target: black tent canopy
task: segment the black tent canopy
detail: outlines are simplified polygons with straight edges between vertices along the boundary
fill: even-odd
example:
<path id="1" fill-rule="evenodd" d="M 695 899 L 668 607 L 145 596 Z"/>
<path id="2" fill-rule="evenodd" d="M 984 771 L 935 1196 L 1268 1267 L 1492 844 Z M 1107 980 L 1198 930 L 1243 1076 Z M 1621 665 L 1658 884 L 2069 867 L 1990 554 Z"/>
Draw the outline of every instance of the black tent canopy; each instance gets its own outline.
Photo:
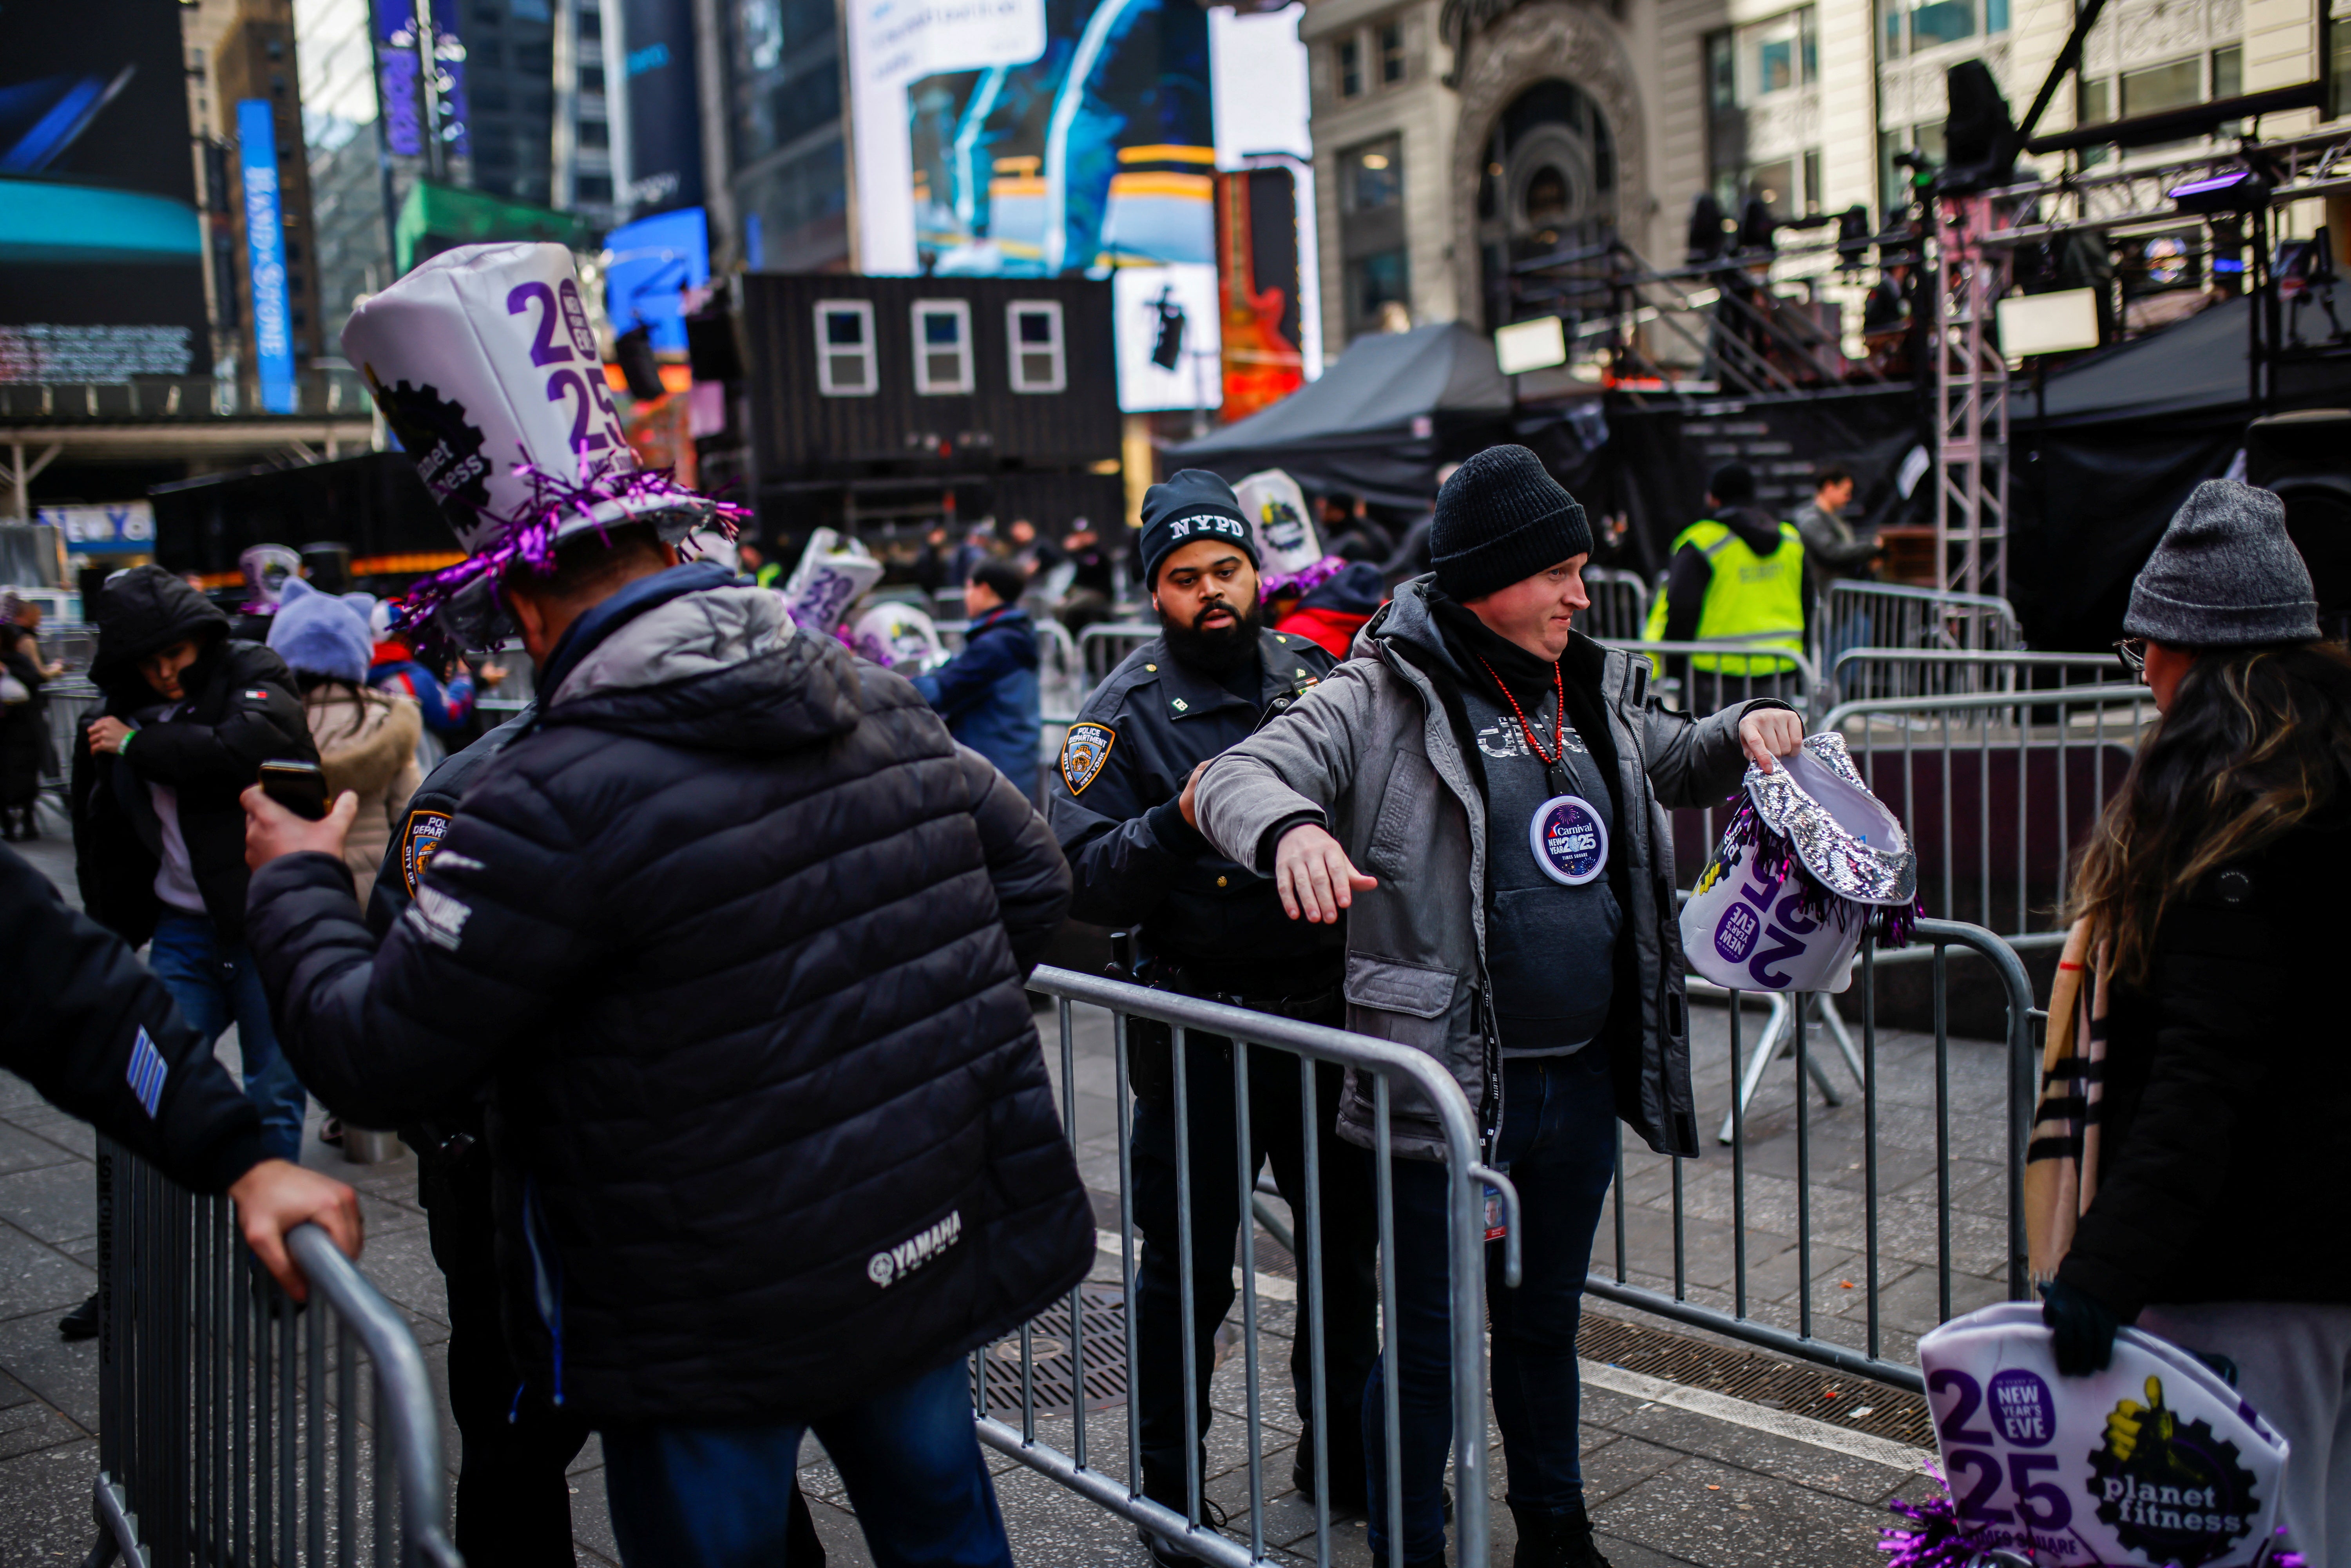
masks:
<path id="1" fill-rule="evenodd" d="M 2047 649 L 2102 649 L 2117 636 L 2131 582 L 2171 518 L 2199 482 L 2231 473 L 2256 413 L 2249 399 L 2247 299 L 2239 297 L 2051 372 L 2038 386 L 2024 379 L 2013 383 L 2009 407 L 2013 428 L 2010 496 L 2015 539 L 2009 586 L 2032 646 Z M 2351 350 L 2320 348 L 2333 329 L 2322 313 L 2288 305 L 2281 312 L 2290 333 L 2297 326 L 2307 347 L 2288 343 L 2274 362 L 2274 412 L 2351 402 Z"/>
<path id="2" fill-rule="evenodd" d="M 1174 465 L 1207 468 L 1232 480 L 1267 467 L 1280 466 L 1310 490 L 1343 490 L 1391 506 L 1424 507 L 1434 494 L 1438 466 L 1510 435 L 1513 393 L 1510 380 L 1499 371 L 1491 341 L 1459 323 L 1439 323 L 1402 333 L 1361 336 L 1318 379 L 1259 413 L 1168 452 Z"/>

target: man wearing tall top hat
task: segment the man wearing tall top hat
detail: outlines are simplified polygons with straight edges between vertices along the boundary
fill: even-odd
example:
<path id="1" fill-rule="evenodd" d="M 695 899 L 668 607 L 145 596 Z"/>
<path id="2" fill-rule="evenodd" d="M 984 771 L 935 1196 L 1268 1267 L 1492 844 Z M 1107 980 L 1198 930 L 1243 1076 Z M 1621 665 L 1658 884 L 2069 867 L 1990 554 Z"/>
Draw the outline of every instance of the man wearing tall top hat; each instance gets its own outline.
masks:
<path id="1" fill-rule="evenodd" d="M 1076 1286 L 1092 1260 L 1092 1218 L 1055 1111 L 1022 984 L 1070 897 L 1059 849 L 1015 788 L 948 734 L 907 683 L 789 623 L 778 599 L 711 563 L 681 561 L 676 540 L 714 508 L 660 476 L 636 470 L 609 411 L 567 253 L 549 245 L 466 246 L 434 258 L 356 311 L 343 341 L 472 553 L 410 601 L 427 615 L 510 617 L 536 666 L 538 709 L 476 773 L 445 822 L 413 843 L 414 899 L 382 940 L 371 934 L 337 854 L 351 800 L 313 824 L 248 794 L 254 940 L 295 1056 L 331 1109 L 366 1125 L 394 1125 L 485 1084 L 507 1330 L 528 1388 L 601 1433 L 615 1536 L 631 1568 L 770 1564 L 784 1556 L 787 1490 L 811 1427 L 841 1474 L 877 1560 L 1006 1565 L 1005 1531 L 972 1427 L 965 1357 Z"/>

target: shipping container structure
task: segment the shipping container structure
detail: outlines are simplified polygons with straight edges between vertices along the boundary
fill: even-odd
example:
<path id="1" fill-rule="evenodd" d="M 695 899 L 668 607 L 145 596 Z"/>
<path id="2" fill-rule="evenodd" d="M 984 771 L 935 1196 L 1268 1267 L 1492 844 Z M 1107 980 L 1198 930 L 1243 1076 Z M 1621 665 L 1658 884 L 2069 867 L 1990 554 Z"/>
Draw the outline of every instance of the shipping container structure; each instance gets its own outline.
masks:
<path id="1" fill-rule="evenodd" d="M 1081 516 L 1109 524 L 1123 515 L 1111 286 L 1107 280 L 900 277 L 749 273 L 740 279 L 749 360 L 750 419 L 760 534 L 772 549 L 789 549 L 820 524 L 857 534 L 877 548 L 943 526 L 956 533 L 985 517 L 1027 517 L 1055 538 Z"/>

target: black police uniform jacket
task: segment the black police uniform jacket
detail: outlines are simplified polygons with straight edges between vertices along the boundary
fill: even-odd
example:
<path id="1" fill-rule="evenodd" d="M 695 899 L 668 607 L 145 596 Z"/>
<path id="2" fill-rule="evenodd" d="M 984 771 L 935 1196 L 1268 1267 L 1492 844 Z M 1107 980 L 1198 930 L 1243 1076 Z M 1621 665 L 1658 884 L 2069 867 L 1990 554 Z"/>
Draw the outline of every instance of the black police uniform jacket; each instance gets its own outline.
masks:
<path id="1" fill-rule="evenodd" d="M 52 1103 L 89 1123 L 185 1186 L 207 1192 L 221 1191 L 266 1156 L 257 1112 L 212 1053 L 211 1042 L 186 1023 L 160 980 L 135 958 L 123 939 L 65 904 L 47 877 L 11 850 L 0 847 L 0 1066 L 24 1076 Z"/>
<path id="2" fill-rule="evenodd" d="M 86 913 L 135 947 L 147 943 L 164 907 L 152 890 L 162 854 L 162 829 L 149 786 L 161 783 L 175 790 L 179 822 L 206 913 L 229 942 L 242 932 L 247 887 L 242 791 L 257 780 L 260 763 L 270 759 L 317 760 L 296 679 L 278 655 L 263 645 L 229 637 L 229 617 L 183 580 L 158 566 L 136 568 L 108 583 L 99 601 L 100 644 L 90 675 L 105 695 L 99 713 L 129 720 L 162 703 L 137 668 L 137 661 L 186 638 L 199 639 L 204 650 L 180 678 L 187 696 L 169 719 L 145 723 L 121 754 L 93 757 L 80 736 L 73 741 L 71 794 L 79 892 Z"/>
<path id="3" fill-rule="evenodd" d="M 1263 631 L 1259 636 L 1262 683 L 1254 704 L 1172 657 L 1165 638 L 1153 638 L 1131 653 L 1093 690 L 1068 733 L 1049 789 L 1049 821 L 1076 877 L 1072 917 L 1107 926 L 1134 927 L 1151 965 L 1177 967 L 1198 987 L 1254 997 L 1302 996 L 1337 984 L 1344 963 L 1344 927 L 1287 918 L 1272 880 L 1225 858 L 1181 817 L 1178 799 L 1195 766 L 1248 737 L 1275 707 L 1316 685 L 1337 663 L 1321 646 L 1301 636 Z"/>
<path id="4" fill-rule="evenodd" d="M 635 583 L 581 619 L 548 663 L 537 722 L 483 766 L 425 862 L 413 904 L 378 948 L 337 858 L 288 855 L 255 874 L 250 929 L 290 1057 L 322 1103 L 361 1124 L 399 1125 L 489 1078 L 501 1279 L 509 1339 L 530 1383 L 587 1422 L 713 1425 L 816 1417 L 906 1382 L 1009 1330 L 1081 1279 L 1092 1257 L 1092 1215 L 1059 1123 L 1022 982 L 1067 904 L 1067 869 L 1036 814 L 992 767 L 956 743 L 908 684 L 785 622 L 777 596 L 685 566 Z"/>

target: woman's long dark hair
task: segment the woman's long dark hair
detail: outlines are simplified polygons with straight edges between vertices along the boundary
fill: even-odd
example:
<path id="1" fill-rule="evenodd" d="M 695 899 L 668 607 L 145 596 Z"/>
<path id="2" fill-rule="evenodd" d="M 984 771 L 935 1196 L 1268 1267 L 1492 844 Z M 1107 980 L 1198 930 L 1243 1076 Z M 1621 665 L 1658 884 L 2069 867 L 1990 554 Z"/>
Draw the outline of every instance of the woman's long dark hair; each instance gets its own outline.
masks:
<path id="1" fill-rule="evenodd" d="M 2091 918 L 2095 937 L 2108 943 L 2116 975 L 2133 983 L 2146 979 L 2158 928 L 2170 904 L 2213 869 L 2266 847 L 2351 791 L 2351 657 L 2340 644 L 2314 643 L 2202 651 L 2180 682 L 2172 706 L 2140 746 L 2121 786 L 2093 830 L 2074 888 L 2072 914 Z"/>

